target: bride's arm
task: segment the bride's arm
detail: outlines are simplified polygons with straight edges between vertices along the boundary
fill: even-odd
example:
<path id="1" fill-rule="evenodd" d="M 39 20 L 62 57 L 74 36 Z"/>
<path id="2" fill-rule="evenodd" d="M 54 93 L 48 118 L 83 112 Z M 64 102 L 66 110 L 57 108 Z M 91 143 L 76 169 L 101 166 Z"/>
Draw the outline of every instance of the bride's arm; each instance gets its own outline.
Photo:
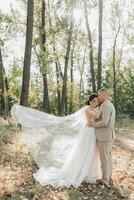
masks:
<path id="1" fill-rule="evenodd" d="M 86 115 L 90 120 L 90 118 L 99 119 L 101 115 L 101 110 L 97 111 L 98 110 L 91 111 L 93 110 L 86 110 Z"/>
<path id="2" fill-rule="evenodd" d="M 95 119 L 99 119 L 101 115 L 101 110 L 97 111 L 95 111 Z"/>
<path id="3" fill-rule="evenodd" d="M 89 121 L 90 120 L 92 119 L 95 118 L 96 114 L 95 112 L 90 110 L 86 110 L 86 115 Z"/>
<path id="4" fill-rule="evenodd" d="M 97 111 L 97 110 L 92 111 L 94 110 L 88 110 L 88 109 L 84 112 L 86 112 L 86 116 L 88 121 L 88 125 L 89 127 L 93 127 L 94 122 L 95 120 L 100 118 L 101 114 L 101 109 Z"/>

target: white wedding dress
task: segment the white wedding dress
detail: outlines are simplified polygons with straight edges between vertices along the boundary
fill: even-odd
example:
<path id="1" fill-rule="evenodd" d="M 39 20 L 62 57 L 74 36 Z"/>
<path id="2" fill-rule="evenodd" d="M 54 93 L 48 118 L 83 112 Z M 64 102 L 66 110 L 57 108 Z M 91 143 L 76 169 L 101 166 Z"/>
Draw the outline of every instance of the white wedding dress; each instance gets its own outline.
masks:
<path id="1" fill-rule="evenodd" d="M 95 129 L 87 127 L 87 120 L 85 112 L 87 106 L 83 107 L 78 111 L 73 114 L 63 117 L 59 117 L 52 115 L 30 108 L 25 107 L 18 105 L 14 105 L 11 110 L 11 114 L 14 119 L 22 126 L 22 142 L 27 145 L 28 148 L 39 167 L 39 170 L 35 173 L 33 175 L 36 181 L 37 181 L 42 185 L 46 185 L 50 184 L 55 187 L 63 186 L 67 186 L 67 187 L 72 185 L 77 188 L 83 181 L 93 183 L 98 179 L 101 178 L 101 168 L 100 164 L 99 155 L 97 149 L 95 133 Z"/>

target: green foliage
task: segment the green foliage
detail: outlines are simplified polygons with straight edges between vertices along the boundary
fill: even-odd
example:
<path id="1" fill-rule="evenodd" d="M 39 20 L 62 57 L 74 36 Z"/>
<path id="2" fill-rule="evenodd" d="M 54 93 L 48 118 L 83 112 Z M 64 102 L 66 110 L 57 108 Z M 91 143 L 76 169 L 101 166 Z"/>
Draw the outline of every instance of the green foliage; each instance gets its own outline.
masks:
<path id="1" fill-rule="evenodd" d="M 91 84 L 90 64 L 89 57 L 90 48 L 87 35 L 87 30 L 85 29 L 84 12 L 83 2 L 74 0 L 69 0 L 65 1 L 57 0 L 58 1 L 49 0 L 49 5 L 46 1 L 46 24 L 45 24 L 46 40 L 45 53 L 41 44 L 41 0 L 35 0 L 34 19 L 33 46 L 31 68 L 31 76 L 29 100 L 30 106 L 38 109 L 42 109 L 43 95 L 43 85 L 42 74 L 47 74 L 48 81 L 49 95 L 52 113 L 57 115 L 58 111 L 57 109 L 58 105 L 57 89 L 60 89 L 60 93 L 62 93 L 63 80 L 62 77 L 64 73 L 65 58 L 70 18 L 70 12 L 72 8 L 78 11 L 78 15 L 74 16 L 74 24 L 72 37 L 71 52 L 74 47 L 73 62 L 73 83 L 71 83 L 70 73 L 71 65 L 71 55 L 69 55 L 69 64 L 67 78 L 67 114 L 74 112 L 82 106 L 84 105 L 87 98 L 92 93 Z M 121 29 L 119 37 L 117 40 L 115 64 L 116 64 L 116 85 L 119 115 L 129 115 L 130 117 L 134 117 L 134 112 L 133 108 L 134 102 L 134 72 L 132 71 L 134 63 L 132 59 L 132 46 L 134 39 L 132 26 L 134 17 L 133 12 L 133 6 L 129 0 L 124 4 L 119 4 L 119 1 L 115 0 L 105 8 L 105 0 L 104 3 L 103 34 L 103 53 L 102 66 L 102 86 L 108 87 L 113 98 L 113 78 L 112 59 L 114 36 L 120 22 Z M 3 53 L 4 67 L 7 69 L 5 74 L 9 83 L 9 90 L 5 92 L 6 105 L 10 96 L 11 105 L 12 103 L 19 102 L 21 91 L 22 74 L 23 62 L 23 57 L 18 59 L 17 55 L 13 55 L 13 62 L 6 66 L 8 59 L 9 49 L 12 50 L 15 46 L 10 46 L 10 40 L 16 37 L 16 35 L 25 35 L 26 25 L 26 9 L 27 1 L 22 0 L 18 2 L 20 7 L 24 12 L 23 18 L 18 9 L 11 7 L 11 13 L 7 14 L 0 12 L 0 46 L 4 49 Z M 96 17 L 91 15 L 98 12 L 98 0 L 89 1 L 85 0 L 87 3 L 89 23 L 91 30 L 92 41 L 93 45 L 94 61 L 96 83 L 97 85 L 98 44 L 98 25 L 94 19 Z M 58 85 L 57 86 L 56 67 L 56 61 L 61 70 L 59 73 L 60 76 Z M 80 83 L 81 77 L 83 85 L 80 89 Z M 126 19 L 122 15 L 127 12 Z M 83 16 L 78 16 L 81 12 Z M 127 6 L 128 4 L 128 10 L 125 10 Z"/>
<path id="2" fill-rule="evenodd" d="M 117 96 L 118 104 L 118 108 L 119 114 L 124 114 L 128 115 L 133 118 L 134 118 L 134 88 L 134 71 L 132 71 L 132 66 L 127 66 L 129 67 L 124 67 L 122 71 L 121 69 L 116 72 L 116 77 L 117 79 L 116 84 Z M 110 69 L 109 68 L 106 72 L 106 75 L 103 84 L 106 88 L 107 87 L 111 89 L 111 94 L 113 97 L 113 92 L 112 88 L 113 86 L 113 78 L 112 73 Z"/>
<path id="3" fill-rule="evenodd" d="M 11 71 L 9 71 L 9 77 L 8 82 L 9 80 L 9 90 L 7 94 L 7 95 L 11 97 L 12 101 L 11 103 L 14 104 L 16 101 L 17 103 L 20 97 L 21 89 L 22 74 L 22 70 L 20 66 L 19 65 L 19 60 L 14 60 L 13 65 L 11 69 Z"/>

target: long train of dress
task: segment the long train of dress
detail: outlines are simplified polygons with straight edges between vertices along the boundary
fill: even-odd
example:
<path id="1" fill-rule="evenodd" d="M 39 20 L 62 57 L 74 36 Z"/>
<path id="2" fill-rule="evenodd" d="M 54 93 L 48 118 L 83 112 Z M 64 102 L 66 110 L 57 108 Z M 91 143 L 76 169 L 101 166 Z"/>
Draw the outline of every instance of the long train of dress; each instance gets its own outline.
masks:
<path id="1" fill-rule="evenodd" d="M 37 181 L 42 185 L 46 185 L 50 184 L 55 187 L 62 186 L 68 186 L 72 185 L 77 188 L 83 181 L 93 183 L 101 177 L 101 172 L 100 161 L 96 143 L 95 130 L 94 128 L 89 128 L 87 125 L 87 121 L 85 113 L 86 106 L 81 109 L 73 114 L 63 117 L 57 117 L 31 108 L 27 108 L 19 105 L 14 105 L 11 110 L 12 117 L 22 126 L 22 143 L 26 144 L 34 158 L 40 169 L 35 173 L 33 175 L 36 181 Z"/>

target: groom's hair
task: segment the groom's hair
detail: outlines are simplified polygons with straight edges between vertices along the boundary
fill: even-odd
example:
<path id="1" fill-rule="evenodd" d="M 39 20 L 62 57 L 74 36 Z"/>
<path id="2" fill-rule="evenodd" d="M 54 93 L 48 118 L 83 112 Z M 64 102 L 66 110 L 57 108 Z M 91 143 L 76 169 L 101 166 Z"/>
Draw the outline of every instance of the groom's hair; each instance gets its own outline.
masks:
<path id="1" fill-rule="evenodd" d="M 95 98 L 99 96 L 95 93 L 92 93 L 89 97 L 89 98 L 86 103 L 88 105 L 90 105 L 90 102 Z"/>
<path id="2" fill-rule="evenodd" d="M 109 95 L 109 90 L 106 88 L 104 87 L 98 90 L 98 94 L 100 92 L 104 92 L 108 97 Z"/>

